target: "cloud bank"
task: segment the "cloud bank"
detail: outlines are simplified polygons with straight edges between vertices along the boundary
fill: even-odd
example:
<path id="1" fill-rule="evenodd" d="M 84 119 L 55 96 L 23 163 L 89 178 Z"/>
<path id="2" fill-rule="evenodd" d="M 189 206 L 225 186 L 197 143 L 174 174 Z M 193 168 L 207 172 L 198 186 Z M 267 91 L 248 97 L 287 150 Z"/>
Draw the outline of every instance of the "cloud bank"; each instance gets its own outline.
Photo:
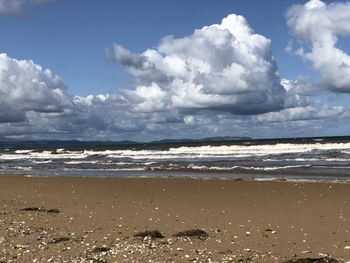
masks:
<path id="1" fill-rule="evenodd" d="M 326 89 L 337 92 L 350 92 L 350 56 L 344 51 L 337 47 L 339 37 L 350 37 L 350 2 L 342 2 L 327 4 L 319 0 L 311 0 L 304 5 L 296 5 L 291 7 L 286 14 L 286 20 L 292 34 L 301 42 L 301 46 L 293 51 L 311 63 L 313 67 L 320 75 L 320 80 L 317 84 L 319 88 Z M 290 45 L 289 49 L 293 49 Z"/>
<path id="2" fill-rule="evenodd" d="M 48 69 L 45 69 L 30 60 L 17 60 L 9 57 L 5 54 L 0 54 L 0 136 L 23 136 L 30 135 L 54 137 L 56 134 L 67 135 L 66 139 L 71 138 L 78 138 L 85 139 L 93 134 L 98 139 L 101 131 L 101 137 L 106 136 L 108 132 L 113 133 L 121 133 L 132 130 L 139 129 L 133 124 L 129 121 L 136 119 L 130 117 L 125 108 L 127 103 L 121 95 L 99 95 L 95 96 L 91 95 L 86 97 L 72 96 L 67 93 L 67 88 L 62 79 Z"/>
<path id="3" fill-rule="evenodd" d="M 343 121 L 350 117 L 348 109 L 313 100 L 309 95 L 314 95 L 314 86 L 304 79 L 292 80 L 282 79 L 278 72 L 278 68 L 271 51 L 271 40 L 254 32 L 244 17 L 231 14 L 220 23 L 204 27 L 183 38 L 164 37 L 156 47 L 137 54 L 117 44 L 105 53 L 107 58 L 122 65 L 134 79 L 135 86 L 130 89 L 120 89 L 114 94 L 89 95 L 85 97 L 70 95 L 67 87 L 60 77 L 30 60 L 18 60 L 0 53 L 0 138 L 47 139 L 57 138 L 62 139 L 104 140 L 108 139 L 117 140 L 125 139 L 146 140 L 174 137 L 200 137 L 229 135 L 261 137 L 312 135 L 309 129 L 327 135 L 324 129 L 326 124 Z M 323 14 L 335 9 L 337 5 L 325 6 L 322 2 L 313 0 L 304 5 L 293 6 L 288 12 L 287 19 L 292 33 L 311 47 L 310 51 L 304 49 L 298 53 L 313 63 L 313 45 L 317 35 L 311 36 L 317 23 L 305 22 L 301 17 L 312 17 L 316 11 Z M 337 76 L 332 74 L 335 66 L 325 56 L 317 69 L 322 74 L 323 67 L 328 68 L 331 76 L 323 76 L 321 82 L 335 84 L 328 89 L 338 91 L 346 91 L 345 77 L 335 83 Z M 30 0 L 31 4 L 47 2 L 42 0 Z M 330 47 L 330 52 L 334 52 L 336 41 Z M 338 70 L 335 74 L 346 74 Z M 338 125 L 330 124 L 329 129 Z"/>

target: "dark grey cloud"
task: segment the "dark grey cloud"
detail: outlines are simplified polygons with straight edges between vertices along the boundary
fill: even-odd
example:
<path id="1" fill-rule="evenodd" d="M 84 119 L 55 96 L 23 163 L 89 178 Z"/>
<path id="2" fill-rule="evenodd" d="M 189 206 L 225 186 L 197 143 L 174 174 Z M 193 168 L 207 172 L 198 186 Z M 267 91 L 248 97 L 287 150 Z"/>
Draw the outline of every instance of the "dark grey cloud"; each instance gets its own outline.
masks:
<path id="1" fill-rule="evenodd" d="M 3 123 L 13 123 L 22 122 L 26 120 L 25 112 L 23 111 L 17 110 L 15 107 L 15 105 L 9 105 L 8 103 L 4 102 L 2 102 L 0 106 L 0 124 Z"/>
<path id="2" fill-rule="evenodd" d="M 115 44 L 112 50 L 106 49 L 106 58 L 111 61 L 116 60 L 128 70 L 132 75 L 136 77 L 144 83 L 161 82 L 165 83 L 169 81 L 169 77 L 156 67 L 156 65 L 152 62 L 145 56 L 133 53 L 121 46 Z"/>

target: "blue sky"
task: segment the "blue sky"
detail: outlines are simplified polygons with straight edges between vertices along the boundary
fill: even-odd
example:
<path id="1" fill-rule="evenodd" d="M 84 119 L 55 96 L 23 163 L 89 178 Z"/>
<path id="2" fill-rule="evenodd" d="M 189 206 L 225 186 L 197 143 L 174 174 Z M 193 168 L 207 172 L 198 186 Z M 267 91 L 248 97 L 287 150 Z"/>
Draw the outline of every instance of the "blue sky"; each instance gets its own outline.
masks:
<path id="1" fill-rule="evenodd" d="M 0 0 L 0 138 L 37 139 L 122 139 L 149 140 L 167 138 L 220 136 L 249 136 L 257 138 L 336 135 L 349 135 L 350 51 L 350 1 L 295 0 L 249 0 L 245 1 L 231 0 L 176 0 L 120 1 L 104 0 Z"/>

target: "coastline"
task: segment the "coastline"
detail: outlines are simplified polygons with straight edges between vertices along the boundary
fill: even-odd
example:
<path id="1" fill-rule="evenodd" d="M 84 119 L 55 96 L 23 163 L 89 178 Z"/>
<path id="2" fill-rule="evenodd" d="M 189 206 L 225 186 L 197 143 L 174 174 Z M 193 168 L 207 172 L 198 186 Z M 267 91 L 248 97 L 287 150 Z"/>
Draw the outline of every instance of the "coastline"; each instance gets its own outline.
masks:
<path id="1" fill-rule="evenodd" d="M 113 170 L 109 171 L 104 170 L 102 171 L 88 170 L 72 171 L 59 171 L 55 170 L 54 173 L 49 174 L 49 171 L 19 171 L 5 172 L 7 171 L 0 172 L 0 176 L 17 176 L 31 178 L 81 178 L 110 179 L 162 179 L 207 180 L 242 181 L 271 182 L 283 182 L 306 183 L 327 183 L 350 184 L 350 175 L 314 175 L 299 173 L 290 174 L 274 173 L 245 173 L 215 172 L 202 171 L 198 172 L 174 171 L 158 170 L 154 171 L 142 170 L 133 170 L 117 171 Z"/>
<path id="2" fill-rule="evenodd" d="M 328 254 L 348 261 L 350 257 L 349 219 L 350 221 L 350 185 L 346 183 L 322 182 L 307 182 L 204 179 L 148 178 L 36 177 L 27 177 L 15 175 L 0 175 L 0 196 L 1 200 L 0 221 L 0 261 L 11 262 L 48 262 L 90 262 L 140 262 L 208 262 L 208 257 L 214 262 L 236 262 L 239 258 L 252 260 L 240 262 L 282 262 L 295 257 L 318 257 Z M 203 229 L 208 235 L 207 239 L 173 237 L 177 232 L 191 229 Z M 161 239 L 149 239 L 141 240 L 133 236 L 137 233 L 146 230 L 159 230 L 165 237 Z M 34 208 L 29 211 L 23 211 L 27 208 Z"/>

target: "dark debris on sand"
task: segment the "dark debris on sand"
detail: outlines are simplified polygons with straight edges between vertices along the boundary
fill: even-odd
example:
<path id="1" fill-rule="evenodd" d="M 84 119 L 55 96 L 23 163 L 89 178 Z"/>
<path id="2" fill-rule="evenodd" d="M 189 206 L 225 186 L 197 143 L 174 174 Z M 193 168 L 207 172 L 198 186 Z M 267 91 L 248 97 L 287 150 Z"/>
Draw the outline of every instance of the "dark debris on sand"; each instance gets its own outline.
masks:
<path id="1" fill-rule="evenodd" d="M 102 246 L 104 247 L 97 247 L 92 250 L 92 253 L 98 253 L 107 252 L 111 250 L 112 249 L 106 246 Z"/>
<path id="2" fill-rule="evenodd" d="M 149 237 L 153 239 L 160 238 L 164 238 L 164 236 L 161 232 L 157 230 L 152 230 L 154 231 L 146 231 L 140 232 L 135 234 L 134 237 L 142 238 Z"/>
<path id="3" fill-rule="evenodd" d="M 42 207 L 26 207 L 24 208 L 23 208 L 19 211 L 30 212 L 42 212 L 53 213 L 57 214 L 60 213 L 60 210 L 54 208 L 52 209 L 46 209 Z"/>
<path id="4" fill-rule="evenodd" d="M 22 208 L 21 211 L 32 212 L 45 212 L 46 210 L 44 208 L 40 207 L 24 207 L 26 208 Z"/>
<path id="5" fill-rule="evenodd" d="M 56 214 L 60 213 L 60 210 L 56 209 L 49 209 L 48 208 L 47 213 L 56 213 Z"/>
<path id="6" fill-rule="evenodd" d="M 206 232 L 200 229 L 192 229 L 194 230 L 181 231 L 175 234 L 174 237 L 194 237 L 203 240 L 207 239 L 209 236 Z"/>
<path id="7" fill-rule="evenodd" d="M 107 260 L 106 260 L 99 258 L 88 258 L 88 260 L 87 258 L 88 262 L 97 263 L 107 263 Z"/>
<path id="8" fill-rule="evenodd" d="M 52 244 L 56 244 L 58 243 L 70 241 L 72 239 L 69 237 L 59 237 L 57 238 L 53 238 L 50 243 Z"/>
<path id="9" fill-rule="evenodd" d="M 302 258 L 289 260 L 284 262 L 285 263 L 342 263 L 344 262 L 333 257 L 324 257 L 322 258 Z"/>

